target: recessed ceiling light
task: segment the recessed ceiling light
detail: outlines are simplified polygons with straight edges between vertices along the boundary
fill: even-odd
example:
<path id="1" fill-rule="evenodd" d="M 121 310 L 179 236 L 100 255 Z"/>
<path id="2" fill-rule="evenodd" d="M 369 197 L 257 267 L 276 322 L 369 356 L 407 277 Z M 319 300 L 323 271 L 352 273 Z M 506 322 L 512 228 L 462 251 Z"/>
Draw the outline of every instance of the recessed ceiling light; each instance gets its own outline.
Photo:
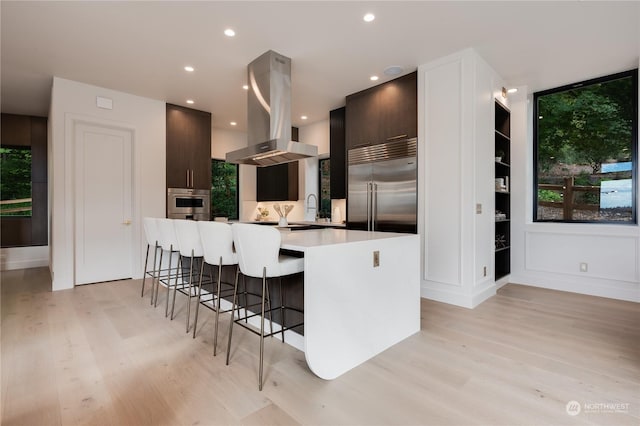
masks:
<path id="1" fill-rule="evenodd" d="M 511 88 L 507 90 L 507 93 L 515 93 L 519 90 L 516 88 Z"/>
<path id="2" fill-rule="evenodd" d="M 231 121 L 230 124 L 232 126 L 236 126 L 237 124 L 237 122 L 233 121 Z"/>
<path id="3" fill-rule="evenodd" d="M 374 75 L 370 77 L 370 80 L 372 81 L 376 81 L 380 78 L 378 76 Z"/>
<path id="4" fill-rule="evenodd" d="M 224 30 L 224 34 L 228 37 L 234 37 L 235 35 L 235 31 L 233 29 L 229 28 L 228 28 Z"/>
<path id="5" fill-rule="evenodd" d="M 301 118 L 303 120 L 307 120 L 308 117 L 306 115 L 302 115 Z"/>
<path id="6" fill-rule="evenodd" d="M 384 73 L 385 75 L 392 76 L 400 75 L 404 70 L 401 66 L 393 65 L 386 68 L 385 67 Z"/>
<path id="7" fill-rule="evenodd" d="M 371 13 L 368 13 L 364 15 L 363 20 L 366 22 L 371 22 L 375 19 L 375 15 Z"/>
<path id="8" fill-rule="evenodd" d="M 188 72 L 193 72 L 194 70 L 195 69 L 191 66 L 186 66 L 185 65 L 184 70 Z"/>
<path id="9" fill-rule="evenodd" d="M 187 102 L 186 103 L 190 104 L 194 104 L 194 100 L 189 99 L 185 101 Z"/>
<path id="10" fill-rule="evenodd" d="M 245 90 L 248 90 L 249 88 L 249 86 L 245 84 L 246 85 L 244 85 L 241 87 Z"/>

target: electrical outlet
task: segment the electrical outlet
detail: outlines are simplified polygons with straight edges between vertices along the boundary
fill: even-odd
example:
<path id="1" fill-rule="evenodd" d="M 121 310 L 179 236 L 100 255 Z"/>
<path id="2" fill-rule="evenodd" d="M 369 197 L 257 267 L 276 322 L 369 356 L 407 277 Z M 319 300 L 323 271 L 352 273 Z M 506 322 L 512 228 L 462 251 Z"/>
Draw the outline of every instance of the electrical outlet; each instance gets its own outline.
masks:
<path id="1" fill-rule="evenodd" d="M 588 264 L 585 262 L 581 262 L 580 265 L 580 271 L 583 272 L 587 272 L 588 270 Z"/>
<path id="2" fill-rule="evenodd" d="M 476 214 L 481 214 L 482 212 L 482 204 L 478 203 L 476 205 Z"/>
<path id="3" fill-rule="evenodd" d="M 379 267 L 380 263 L 380 260 L 379 251 L 374 251 L 373 254 L 373 267 Z"/>
<path id="4" fill-rule="evenodd" d="M 483 268 L 483 276 L 486 277 L 487 275 L 487 268 L 485 265 Z"/>

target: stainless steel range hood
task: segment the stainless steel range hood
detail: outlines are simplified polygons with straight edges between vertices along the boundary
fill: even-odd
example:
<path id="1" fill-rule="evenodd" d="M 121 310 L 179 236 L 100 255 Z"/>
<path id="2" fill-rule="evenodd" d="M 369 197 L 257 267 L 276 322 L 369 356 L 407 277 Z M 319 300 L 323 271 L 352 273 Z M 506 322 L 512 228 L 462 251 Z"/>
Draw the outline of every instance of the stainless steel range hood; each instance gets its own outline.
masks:
<path id="1" fill-rule="evenodd" d="M 311 157 L 318 155 L 316 146 L 297 142 L 291 140 L 291 59 L 270 50 L 256 59 L 248 65 L 248 128 L 247 137 L 249 147 L 226 153 L 226 161 L 232 163 L 266 166 L 294 161 Z"/>

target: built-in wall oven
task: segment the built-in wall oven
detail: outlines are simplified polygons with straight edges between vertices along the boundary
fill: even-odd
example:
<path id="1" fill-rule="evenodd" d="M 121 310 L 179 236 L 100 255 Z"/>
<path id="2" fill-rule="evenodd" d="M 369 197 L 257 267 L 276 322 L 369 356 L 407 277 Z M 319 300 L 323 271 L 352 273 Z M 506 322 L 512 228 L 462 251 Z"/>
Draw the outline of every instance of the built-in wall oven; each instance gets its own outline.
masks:
<path id="1" fill-rule="evenodd" d="M 200 189 L 178 188 L 168 188 L 167 193 L 167 217 L 175 219 L 210 220 L 210 191 Z"/>

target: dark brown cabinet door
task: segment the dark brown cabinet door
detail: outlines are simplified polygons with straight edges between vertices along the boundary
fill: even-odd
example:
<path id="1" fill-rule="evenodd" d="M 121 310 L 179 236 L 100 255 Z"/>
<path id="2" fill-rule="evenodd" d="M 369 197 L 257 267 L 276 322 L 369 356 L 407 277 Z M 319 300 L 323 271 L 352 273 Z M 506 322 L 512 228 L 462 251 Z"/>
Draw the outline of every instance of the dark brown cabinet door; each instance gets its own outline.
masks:
<path id="1" fill-rule="evenodd" d="M 381 130 L 381 124 L 378 117 L 380 108 L 380 91 L 374 88 L 347 96 L 346 101 L 346 123 L 345 127 L 346 143 L 347 150 L 358 146 L 367 145 L 378 143 L 379 137 Z"/>
<path id="2" fill-rule="evenodd" d="M 346 108 L 342 107 L 330 112 L 330 194 L 332 199 L 341 199 L 346 198 L 346 157 L 345 134 L 345 113 Z"/>
<path id="3" fill-rule="evenodd" d="M 192 184 L 194 188 L 211 190 L 211 114 L 199 111 L 193 115 L 193 142 L 191 153 Z"/>
<path id="4" fill-rule="evenodd" d="M 166 145 L 167 187 L 210 189 L 211 183 L 211 114 L 206 112 L 191 109 L 175 105 L 167 104 L 166 109 L 166 135 L 167 141 Z"/>
<path id="5" fill-rule="evenodd" d="M 381 103 L 384 107 L 380 114 L 381 128 L 381 143 L 396 139 L 417 137 L 417 73 L 415 72 L 391 81 L 381 86 L 380 92 Z"/>
<path id="6" fill-rule="evenodd" d="M 359 146 L 383 143 L 396 139 L 417 137 L 417 71 L 358 93 L 347 96 L 346 101 L 346 150 Z"/>

